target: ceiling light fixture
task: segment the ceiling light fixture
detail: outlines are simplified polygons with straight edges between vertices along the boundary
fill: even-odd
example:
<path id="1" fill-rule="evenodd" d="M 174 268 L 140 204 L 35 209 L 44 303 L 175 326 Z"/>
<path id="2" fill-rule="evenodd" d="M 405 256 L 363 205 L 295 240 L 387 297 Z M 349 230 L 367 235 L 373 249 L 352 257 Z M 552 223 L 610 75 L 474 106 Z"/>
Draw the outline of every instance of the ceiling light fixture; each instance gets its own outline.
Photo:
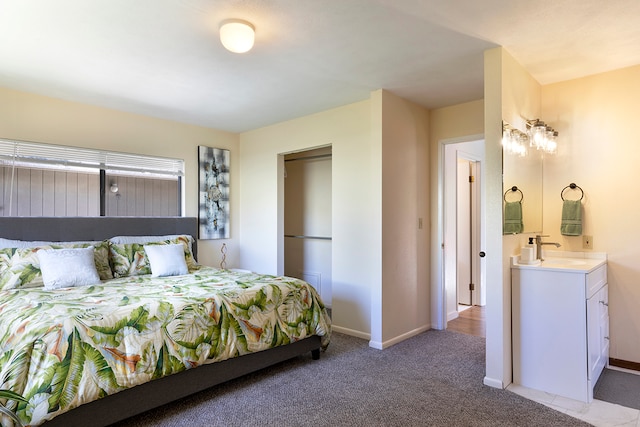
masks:
<path id="1" fill-rule="evenodd" d="M 255 27 L 249 22 L 237 19 L 230 19 L 222 22 L 220 28 L 220 40 L 224 47 L 228 50 L 235 53 L 244 53 L 249 51 L 253 47 L 255 38 Z"/>

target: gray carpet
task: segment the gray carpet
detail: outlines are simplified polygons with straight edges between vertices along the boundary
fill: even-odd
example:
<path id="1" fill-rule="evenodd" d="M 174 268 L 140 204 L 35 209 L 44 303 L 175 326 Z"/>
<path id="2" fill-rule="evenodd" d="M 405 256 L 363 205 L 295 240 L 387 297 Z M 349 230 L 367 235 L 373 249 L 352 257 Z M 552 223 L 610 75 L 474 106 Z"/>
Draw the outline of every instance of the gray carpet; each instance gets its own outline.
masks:
<path id="1" fill-rule="evenodd" d="M 495 389 L 482 385 L 485 369 L 485 339 L 447 331 L 428 331 L 382 351 L 369 348 L 365 340 L 334 333 L 330 347 L 317 362 L 305 355 L 216 387 L 117 424 L 118 427 L 180 426 L 440 426 L 588 426 L 582 422 L 505 390 Z"/>
<path id="2" fill-rule="evenodd" d="M 594 398 L 600 400 L 621 405 L 630 408 L 640 409 L 640 375 L 609 369 L 605 368 L 594 388 Z"/>

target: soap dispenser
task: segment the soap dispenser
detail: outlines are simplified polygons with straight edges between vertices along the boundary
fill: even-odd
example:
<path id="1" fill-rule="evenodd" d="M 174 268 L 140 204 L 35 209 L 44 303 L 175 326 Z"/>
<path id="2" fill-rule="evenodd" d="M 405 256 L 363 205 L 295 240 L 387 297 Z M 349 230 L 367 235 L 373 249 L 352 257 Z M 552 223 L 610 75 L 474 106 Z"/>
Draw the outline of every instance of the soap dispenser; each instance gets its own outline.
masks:
<path id="1" fill-rule="evenodd" d="M 535 245 L 533 241 L 533 237 L 529 237 L 529 243 L 522 247 L 521 249 L 520 262 L 523 264 L 531 264 L 535 262 L 536 258 L 536 249 Z"/>
<path id="2" fill-rule="evenodd" d="M 535 242 L 534 241 L 534 237 L 529 237 L 527 247 L 531 248 L 532 250 L 532 261 L 537 259 L 536 246 Z"/>

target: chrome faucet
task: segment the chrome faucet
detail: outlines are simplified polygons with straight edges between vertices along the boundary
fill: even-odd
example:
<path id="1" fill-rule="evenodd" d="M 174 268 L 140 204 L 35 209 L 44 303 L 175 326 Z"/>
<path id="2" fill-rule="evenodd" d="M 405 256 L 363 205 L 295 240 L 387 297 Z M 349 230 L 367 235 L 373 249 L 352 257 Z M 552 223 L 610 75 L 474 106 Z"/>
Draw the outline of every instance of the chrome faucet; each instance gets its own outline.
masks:
<path id="1" fill-rule="evenodd" d="M 537 259 L 543 261 L 542 254 L 542 246 L 545 245 L 555 245 L 557 249 L 558 248 L 561 247 L 561 244 L 556 242 L 543 242 L 542 239 L 544 237 L 549 237 L 549 235 L 536 235 L 535 239 L 536 243 L 536 255 Z"/>

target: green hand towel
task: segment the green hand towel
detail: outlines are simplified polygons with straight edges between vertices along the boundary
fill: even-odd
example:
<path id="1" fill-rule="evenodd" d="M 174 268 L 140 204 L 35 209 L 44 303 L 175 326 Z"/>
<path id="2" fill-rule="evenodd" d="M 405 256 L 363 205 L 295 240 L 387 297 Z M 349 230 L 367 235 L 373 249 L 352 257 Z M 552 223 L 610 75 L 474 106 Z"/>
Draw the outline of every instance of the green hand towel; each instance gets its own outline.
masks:
<path id="1" fill-rule="evenodd" d="M 582 234 L 581 201 L 579 200 L 566 200 L 563 202 L 561 226 L 561 234 L 569 236 L 578 236 Z"/>
<path id="2" fill-rule="evenodd" d="M 522 205 L 520 201 L 515 202 L 505 202 L 504 213 L 504 221 L 503 234 L 511 234 L 522 233 L 524 228 L 523 226 L 522 211 Z"/>

